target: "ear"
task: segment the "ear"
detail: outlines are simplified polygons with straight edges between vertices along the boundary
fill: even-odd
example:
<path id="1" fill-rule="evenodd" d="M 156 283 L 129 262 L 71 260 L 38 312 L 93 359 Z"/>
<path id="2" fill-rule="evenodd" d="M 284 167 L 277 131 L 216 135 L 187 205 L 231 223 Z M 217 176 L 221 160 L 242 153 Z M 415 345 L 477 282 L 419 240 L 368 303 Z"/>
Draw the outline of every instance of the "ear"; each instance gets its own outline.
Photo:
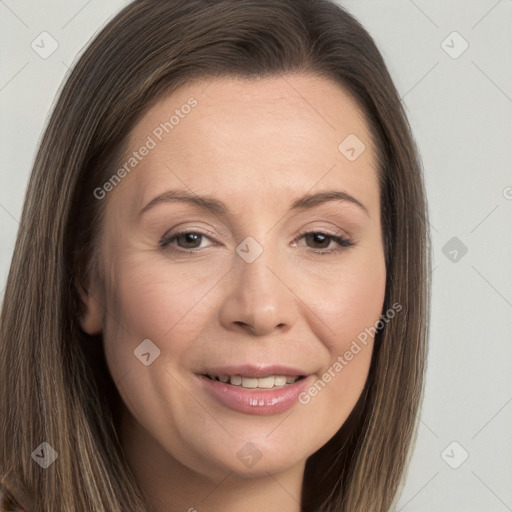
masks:
<path id="1" fill-rule="evenodd" d="M 103 312 L 104 310 L 102 298 L 99 292 L 99 288 L 95 279 L 86 288 L 82 287 L 80 289 L 80 297 L 84 307 L 80 322 L 82 328 L 87 334 L 92 335 L 100 334 L 103 330 Z"/>

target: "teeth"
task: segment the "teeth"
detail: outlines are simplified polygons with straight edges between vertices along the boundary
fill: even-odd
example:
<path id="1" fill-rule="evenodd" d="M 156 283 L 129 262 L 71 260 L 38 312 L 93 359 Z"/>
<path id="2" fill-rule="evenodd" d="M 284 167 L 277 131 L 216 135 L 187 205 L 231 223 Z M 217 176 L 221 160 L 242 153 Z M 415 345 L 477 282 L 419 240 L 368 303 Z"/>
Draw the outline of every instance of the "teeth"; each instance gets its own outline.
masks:
<path id="1" fill-rule="evenodd" d="M 242 384 L 242 378 L 239 376 L 233 376 L 231 377 L 230 378 L 230 382 L 232 385 L 236 385 L 238 386 Z"/>
<path id="2" fill-rule="evenodd" d="M 277 386 L 283 386 L 287 384 L 287 383 L 291 383 L 295 382 L 296 378 L 297 377 L 288 377 L 288 378 L 284 376 L 276 376 L 274 379 L 274 385 Z M 290 379 L 289 381 L 287 380 Z"/>
<path id="3" fill-rule="evenodd" d="M 241 386 L 247 388 L 257 388 L 259 384 L 259 379 L 257 378 L 251 378 L 243 377 L 242 379 Z"/>
<path id="4" fill-rule="evenodd" d="M 280 378 L 279 377 L 269 376 L 270 377 L 261 378 L 257 379 L 259 388 L 269 389 L 275 386 L 275 380 Z"/>
<path id="5" fill-rule="evenodd" d="M 231 385 L 240 386 L 249 389 L 270 389 L 276 387 L 281 387 L 287 384 L 291 384 L 298 380 L 299 377 L 291 376 L 269 376 L 261 378 L 251 377 L 242 377 L 238 375 L 228 376 L 230 375 L 223 375 L 215 376 L 211 374 L 207 375 L 213 380 L 217 380 L 224 383 L 230 383 Z"/>

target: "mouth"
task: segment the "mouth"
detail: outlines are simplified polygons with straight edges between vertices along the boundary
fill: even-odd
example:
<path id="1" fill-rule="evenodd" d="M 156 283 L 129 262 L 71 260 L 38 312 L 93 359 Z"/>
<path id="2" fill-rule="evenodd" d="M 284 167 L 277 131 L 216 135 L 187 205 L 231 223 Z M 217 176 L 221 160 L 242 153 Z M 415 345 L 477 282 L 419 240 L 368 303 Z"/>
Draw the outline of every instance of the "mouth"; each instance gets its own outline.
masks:
<path id="1" fill-rule="evenodd" d="M 290 375 L 274 375 L 262 376 L 235 375 L 219 374 L 221 375 L 207 374 L 203 374 L 203 376 L 211 380 L 220 382 L 234 386 L 238 386 L 247 389 L 272 389 L 285 387 L 291 385 L 300 380 L 304 379 L 306 375 L 298 375 L 294 376 Z"/>
<path id="2" fill-rule="evenodd" d="M 244 365 L 203 368 L 201 372 L 197 373 L 199 388 L 217 403 L 237 412 L 253 415 L 272 415 L 284 412 L 297 405 L 299 394 L 311 384 L 315 376 L 301 369 L 275 364 Z"/>

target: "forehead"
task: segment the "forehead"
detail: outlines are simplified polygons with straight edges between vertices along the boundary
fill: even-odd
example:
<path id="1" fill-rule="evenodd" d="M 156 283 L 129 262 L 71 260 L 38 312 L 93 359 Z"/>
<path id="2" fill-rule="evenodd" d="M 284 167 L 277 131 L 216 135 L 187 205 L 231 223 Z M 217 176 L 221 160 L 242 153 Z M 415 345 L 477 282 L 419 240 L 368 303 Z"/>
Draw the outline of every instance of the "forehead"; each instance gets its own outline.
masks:
<path id="1" fill-rule="evenodd" d="M 224 195 L 237 198 L 276 193 L 295 195 L 317 185 L 318 189 L 336 184 L 346 185 L 356 194 L 367 195 L 375 192 L 377 174 L 375 152 L 364 115 L 350 95 L 336 83 L 316 76 L 306 75 L 286 75 L 264 79 L 219 78 L 187 84 L 154 104 L 139 121 L 129 136 L 125 162 L 138 151 L 136 166 L 116 193 L 124 189 L 124 199 L 138 207 L 166 188 L 186 188 L 190 191 L 214 193 L 222 189 Z M 142 151 L 144 156 L 138 150 L 146 146 L 152 149 Z"/>

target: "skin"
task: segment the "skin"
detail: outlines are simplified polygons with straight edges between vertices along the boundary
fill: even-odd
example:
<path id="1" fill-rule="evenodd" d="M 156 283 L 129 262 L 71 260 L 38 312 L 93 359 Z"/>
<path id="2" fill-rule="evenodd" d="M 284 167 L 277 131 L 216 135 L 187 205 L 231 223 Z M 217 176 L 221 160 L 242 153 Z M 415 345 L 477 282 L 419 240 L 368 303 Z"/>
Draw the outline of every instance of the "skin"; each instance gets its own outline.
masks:
<path id="1" fill-rule="evenodd" d="M 340 86 L 321 77 L 300 74 L 259 80 L 224 78 L 188 84 L 157 103 L 141 118 L 130 135 L 127 155 L 141 146 L 156 127 L 193 96 L 199 104 L 108 194 L 101 235 L 100 276 L 93 280 L 84 299 L 87 309 L 82 326 L 89 334 L 103 332 L 107 363 L 124 403 L 120 436 L 131 468 L 157 511 L 214 511 L 257 510 L 298 512 L 305 460 L 333 436 L 353 409 L 367 378 L 373 345 L 373 339 L 306 405 L 296 402 L 290 411 L 262 417 L 231 410 L 202 391 L 196 373 L 205 367 L 223 364 L 282 363 L 305 370 L 315 382 L 348 350 L 358 334 L 378 321 L 382 312 L 386 278 L 375 151 L 362 112 Z M 140 210 L 159 194 L 178 188 L 223 200 L 230 210 L 222 216 L 183 202 L 158 203 L 139 216 Z M 290 204 L 304 194 L 341 189 L 361 202 L 367 211 L 350 201 L 329 201 L 305 210 L 289 211 Z M 356 134 L 367 148 L 355 161 L 349 161 L 337 147 L 350 134 Z M 249 264 L 235 252 L 238 245 L 250 235 L 264 248 L 262 254 Z M 162 351 L 152 364 L 145 367 L 133 353 L 143 339 L 149 339 Z M 163 235 L 184 229 L 205 234 L 195 242 L 182 238 L 163 248 L 158 244 Z M 262 459 L 247 468 L 236 455 L 248 441 L 258 448 Z M 300 235 L 303 231 L 345 236 L 355 245 L 341 248 L 332 238 L 323 242 Z M 330 254 L 318 253 L 339 248 Z"/>

